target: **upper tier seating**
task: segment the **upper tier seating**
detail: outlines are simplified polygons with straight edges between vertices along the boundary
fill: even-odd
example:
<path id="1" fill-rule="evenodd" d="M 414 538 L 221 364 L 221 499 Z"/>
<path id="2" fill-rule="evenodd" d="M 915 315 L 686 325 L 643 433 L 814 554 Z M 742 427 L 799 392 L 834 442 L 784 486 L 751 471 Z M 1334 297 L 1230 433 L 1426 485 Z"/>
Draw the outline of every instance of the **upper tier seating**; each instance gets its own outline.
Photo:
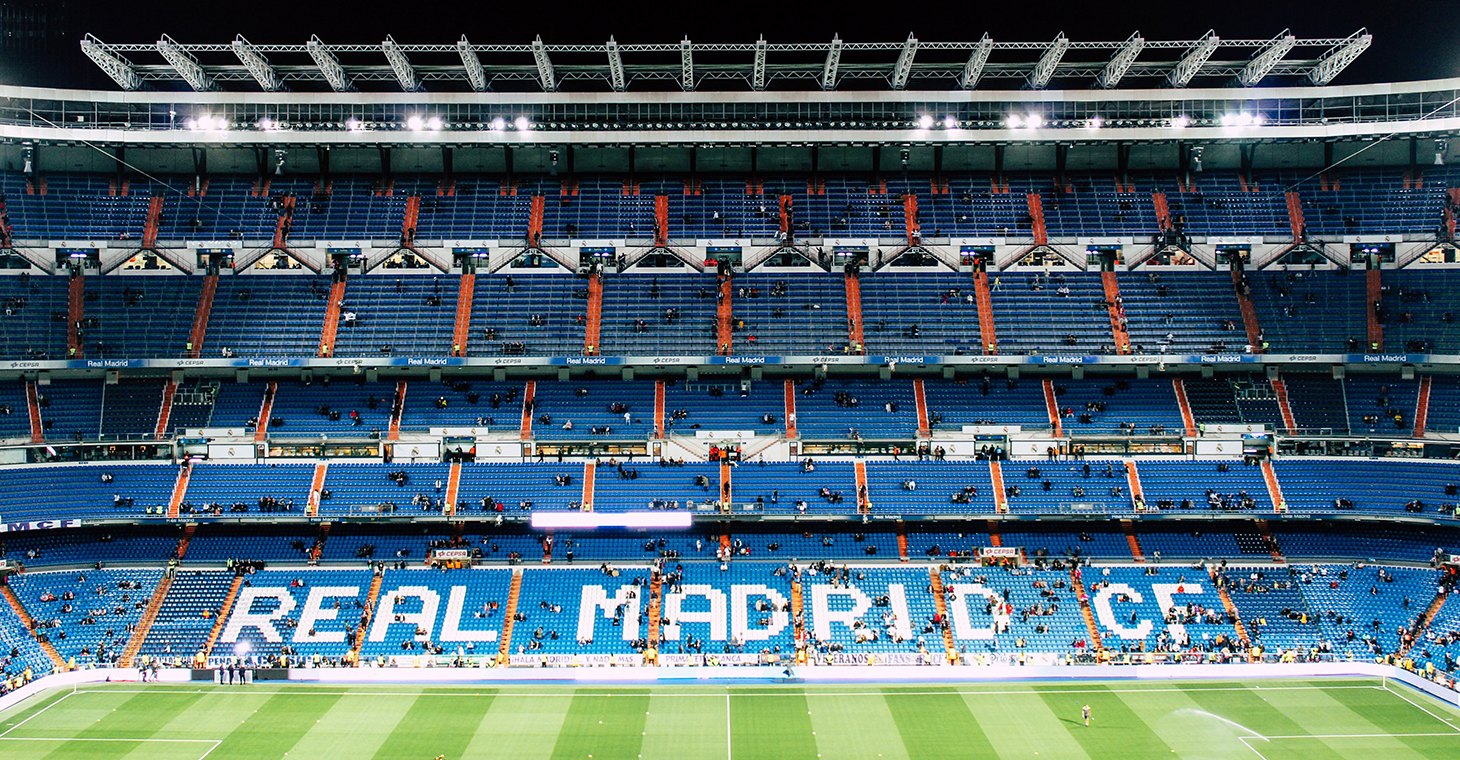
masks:
<path id="1" fill-rule="evenodd" d="M 396 392 L 395 384 L 382 382 L 365 382 L 362 375 L 357 383 L 347 381 L 310 383 L 282 382 L 278 384 L 271 412 L 270 434 L 276 436 L 328 435 L 338 437 L 364 438 L 383 434 L 389 429 L 391 408 Z"/>
<path id="2" fill-rule="evenodd" d="M 738 354 L 797 355 L 815 355 L 834 346 L 844 345 L 848 317 L 844 284 L 839 278 L 825 277 L 788 278 L 770 274 L 749 274 L 734 277 L 732 303 L 733 351 Z M 776 289 L 779 282 L 785 292 Z"/>
<path id="3" fill-rule="evenodd" d="M 102 518 L 132 518 L 146 513 L 148 509 L 166 511 L 177 475 L 175 468 L 164 464 L 123 464 L 99 463 L 92 465 L 70 466 L 10 467 L 0 470 L 0 512 L 7 520 L 28 519 L 51 519 L 58 516 Z M 103 473 L 112 476 L 112 482 L 102 483 Z"/>
<path id="4" fill-rule="evenodd" d="M 593 507 L 595 511 L 640 511 L 654 508 L 653 503 L 657 501 L 665 502 L 659 508 L 672 508 L 675 503 L 682 509 L 689 509 L 688 501 L 694 500 L 697 509 L 705 509 L 708 503 L 716 501 L 720 493 L 720 466 L 713 463 L 689 463 L 680 467 L 666 467 L 646 462 L 642 467 L 629 463 L 616 470 L 603 464 L 595 469 L 595 489 Z M 695 486 L 695 478 L 702 475 L 707 479 L 707 485 Z M 637 475 L 632 479 L 625 476 L 630 473 Z"/>
<path id="5" fill-rule="evenodd" d="M 941 422 L 930 420 L 934 430 L 959 429 L 965 425 L 1017 425 L 1026 430 L 1050 429 L 1051 425 L 1042 383 L 1036 379 L 1018 381 L 981 375 L 973 379 L 953 381 L 927 380 L 923 386 L 930 416 L 935 415 Z"/>
<path id="6" fill-rule="evenodd" d="M 1383 295 L 1383 325 L 1386 350 L 1434 353 L 1454 353 L 1460 350 L 1460 327 L 1456 323 L 1456 304 L 1460 304 L 1460 271 L 1451 269 L 1413 270 L 1383 271 L 1383 282 L 1386 289 Z"/>
<path id="7" fill-rule="evenodd" d="M 1438 462 L 1404 460 L 1389 462 L 1372 460 L 1313 460 L 1288 458 L 1275 461 L 1273 465 L 1283 489 L 1283 495 L 1291 511 L 1330 512 L 1352 510 L 1366 512 L 1421 513 L 1434 514 L 1446 503 L 1454 505 L 1460 498 L 1445 493 L 1445 486 L 1460 483 L 1455 469 Z M 1337 498 L 1352 501 L 1352 507 L 1335 505 Z"/>
<path id="8" fill-rule="evenodd" d="M 1114 340 L 1106 306 L 1101 305 L 1105 295 L 1100 277 L 1092 273 L 1056 273 L 1049 275 L 1006 272 L 996 278 L 991 287 L 992 306 L 998 328 L 999 353 L 1019 354 L 1076 353 L 1113 353 Z"/>
<path id="9" fill-rule="evenodd" d="M 0 323 L 0 356 L 9 359 L 62 359 L 68 357 L 69 287 L 67 279 L 63 277 L 32 276 L 26 273 L 12 274 L 0 277 L 0 300 L 3 304 L 3 319 Z"/>
<path id="10" fill-rule="evenodd" d="M 958 353 L 982 354 L 979 319 L 972 280 L 967 276 L 953 273 L 930 273 L 900 274 L 883 273 L 860 277 L 864 341 L 869 352 L 947 355 Z"/>
<path id="11" fill-rule="evenodd" d="M 537 384 L 534 399 L 534 434 L 538 439 L 549 440 L 577 439 L 642 440 L 651 436 L 654 430 L 654 385 L 648 382 L 602 384 L 543 381 Z M 594 428 L 609 429 L 610 433 L 593 433 Z M 627 411 L 614 411 L 613 406 L 623 404 Z M 543 414 L 552 418 L 547 424 L 542 422 Z M 563 429 L 570 421 L 571 429 Z"/>
<path id="12" fill-rule="evenodd" d="M 1364 278 L 1359 274 L 1302 271 L 1269 271 L 1247 274 L 1252 300 L 1264 338 L 1272 352 L 1315 351 L 1329 353 L 1361 352 L 1367 342 L 1366 294 Z"/>
<path id="13" fill-rule="evenodd" d="M 812 471 L 805 471 L 802 466 L 790 463 L 746 464 L 731 468 L 732 500 L 738 506 L 754 505 L 754 509 L 769 514 L 788 514 L 800 512 L 799 502 L 806 501 L 806 514 L 853 514 L 857 511 L 856 480 L 853 465 L 843 462 L 817 462 Z M 822 489 L 841 494 L 842 503 L 835 503 L 821 496 Z M 713 494 L 719 480 L 717 472 L 710 474 Z"/>
<path id="14" fill-rule="evenodd" d="M 880 463 L 867 467 L 868 494 L 874 514 L 880 512 L 906 515 L 951 513 L 970 514 L 993 514 L 996 508 L 988 462 L 927 462 Z M 976 493 L 964 495 L 964 488 L 976 488 Z M 912 491 L 906 487 L 909 481 L 914 485 Z M 955 495 L 966 499 L 954 502 Z"/>
<path id="15" fill-rule="evenodd" d="M 475 276 L 470 332 L 466 351 L 473 355 L 577 356 L 583 353 L 585 346 L 585 326 L 577 320 L 586 315 L 587 285 L 585 281 L 566 275 L 515 274 L 510 276 Z M 534 316 L 541 317 L 541 325 L 531 324 Z M 605 302 L 605 332 L 607 328 L 607 307 Z"/>
<path id="16" fill-rule="evenodd" d="M 796 385 L 797 428 L 802 437 L 809 439 L 840 440 L 851 438 L 854 431 L 864 439 L 911 439 L 917 430 L 917 410 L 911 380 L 894 380 L 875 382 L 860 380 L 829 380 L 802 382 Z"/>
<path id="17" fill-rule="evenodd" d="M 327 280 L 306 275 L 236 275 L 220 278 L 210 317 L 204 351 L 207 356 L 216 356 L 225 348 L 240 357 L 313 356 L 318 352 L 330 284 Z"/>
<path id="18" fill-rule="evenodd" d="M 185 352 L 204 279 L 170 274 L 165 276 L 105 277 L 87 280 L 84 311 L 87 317 L 97 317 L 97 323 L 85 331 L 84 350 L 87 358 L 177 356 Z"/>
<path id="19" fill-rule="evenodd" d="M 475 379 L 471 381 L 452 381 L 439 383 L 417 380 L 408 383 L 401 418 L 401 430 L 426 431 L 434 427 L 483 427 L 493 430 L 512 430 L 520 427 L 524 384 L 520 382 L 485 382 Z"/>
<path id="20" fill-rule="evenodd" d="M 1432 380 L 1426 425 L 1426 430 L 1432 430 L 1438 433 L 1460 433 L 1460 378 L 1435 376 Z"/>
<path id="21" fill-rule="evenodd" d="M 689 436 L 698 431 L 752 431 L 759 435 L 781 434 L 785 429 L 783 383 L 775 381 L 748 382 L 749 391 L 742 396 L 743 384 L 732 379 L 716 382 L 716 378 L 703 378 L 697 381 L 665 380 L 665 432 Z M 681 419 L 674 419 L 675 411 L 688 413 Z M 768 413 L 773 419 L 769 424 L 763 420 Z"/>
<path id="22" fill-rule="evenodd" d="M 708 276 L 677 276 L 660 278 L 632 273 L 604 278 L 600 353 L 607 355 L 708 355 L 717 353 L 717 280 Z M 672 319 L 668 312 L 672 309 L 677 313 Z"/>
<path id="23" fill-rule="evenodd" d="M 422 275 L 402 275 L 393 279 L 385 276 L 351 278 L 347 284 L 342 315 L 333 354 L 337 356 L 450 356 L 456 310 L 456 279 Z"/>
<path id="24" fill-rule="evenodd" d="M 1070 380 L 1061 379 L 1054 382 L 1056 401 L 1062 415 L 1062 424 L 1066 434 L 1117 434 L 1129 430 L 1139 434 L 1178 433 L 1184 429 L 1181 413 L 1171 384 L 1163 380 L 1122 379 L 1118 380 L 1096 379 Z"/>
<path id="25" fill-rule="evenodd" d="M 1140 353 L 1198 354 L 1211 352 L 1222 345 L 1227 352 L 1239 350 L 1246 342 L 1240 308 L 1229 274 L 1224 272 L 1188 272 L 1144 273 L 1122 273 L 1118 278 L 1120 294 L 1126 308 L 1127 328 L 1133 349 Z"/>

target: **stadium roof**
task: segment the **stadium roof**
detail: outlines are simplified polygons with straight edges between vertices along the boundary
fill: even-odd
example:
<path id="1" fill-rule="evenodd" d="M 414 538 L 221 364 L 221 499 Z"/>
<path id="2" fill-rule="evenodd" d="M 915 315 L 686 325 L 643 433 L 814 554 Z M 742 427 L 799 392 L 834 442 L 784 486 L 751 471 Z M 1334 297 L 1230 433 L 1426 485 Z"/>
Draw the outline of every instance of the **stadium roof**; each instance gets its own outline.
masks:
<path id="1" fill-rule="evenodd" d="M 1325 86 L 1372 44 L 1372 35 L 1362 28 L 1346 38 L 1298 38 L 1287 29 L 1268 39 L 1222 39 L 1212 31 L 1195 40 L 1145 40 L 1138 31 L 1118 41 L 1074 41 L 1061 33 L 1049 42 L 995 41 L 986 34 L 973 42 L 929 42 L 910 34 L 904 41 L 773 43 L 766 40 L 729 44 L 696 44 L 687 38 L 670 43 L 620 44 L 612 38 L 601 44 L 547 44 L 540 37 L 521 45 L 474 45 L 464 36 L 453 44 L 402 44 L 389 37 L 375 44 L 327 44 L 317 36 L 298 44 L 255 45 L 241 35 L 226 43 L 183 44 L 164 34 L 156 43 L 109 44 L 88 33 L 81 42 L 82 51 L 124 90 L 185 86 L 197 91 L 260 88 L 271 93 L 294 88 L 351 92 L 363 88 L 396 88 L 410 93 L 431 89 L 476 91 L 521 90 L 695 91 L 700 89 L 803 90 L 868 89 L 969 90 L 999 82 L 1037 91 L 1056 81 L 1107 90 L 1138 79 L 1141 86 L 1185 87 L 1195 81 L 1252 87 L 1273 76 Z M 143 53 L 155 62 L 131 58 Z"/>

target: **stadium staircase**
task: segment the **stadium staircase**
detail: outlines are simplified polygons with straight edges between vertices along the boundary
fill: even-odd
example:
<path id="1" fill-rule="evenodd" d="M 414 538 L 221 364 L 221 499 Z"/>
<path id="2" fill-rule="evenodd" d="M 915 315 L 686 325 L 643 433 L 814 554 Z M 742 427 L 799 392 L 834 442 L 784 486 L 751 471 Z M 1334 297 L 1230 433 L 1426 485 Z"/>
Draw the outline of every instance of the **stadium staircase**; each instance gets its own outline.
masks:
<path id="1" fill-rule="evenodd" d="M 1371 269 L 1366 272 L 1366 300 L 1365 309 L 1367 316 L 1367 334 L 1368 340 L 1367 349 L 1368 353 L 1378 353 L 1384 350 L 1384 328 L 1379 318 L 1382 307 L 1382 275 L 1380 269 Z"/>
<path id="2" fill-rule="evenodd" d="M 918 212 L 918 203 L 916 195 L 909 193 L 903 197 L 903 206 L 905 218 L 905 232 L 908 245 L 911 246 L 920 244 L 921 237 Z"/>
<path id="3" fill-rule="evenodd" d="M 1420 381 L 1412 435 L 1416 438 L 1423 438 L 1425 434 L 1429 409 L 1432 383 L 1432 376 L 1424 376 Z"/>
<path id="4" fill-rule="evenodd" d="M 523 572 L 522 568 L 515 568 L 513 573 L 500 636 L 498 659 L 499 666 L 506 664 L 510 655 L 513 630 L 523 582 Z"/>
<path id="5" fill-rule="evenodd" d="M 403 248 L 413 251 L 417 224 L 419 219 L 420 199 L 418 195 L 412 194 L 407 199 L 404 211 L 400 241 Z"/>
<path id="6" fill-rule="evenodd" d="M 463 466 L 461 462 L 457 461 L 451 464 L 446 489 L 444 511 L 447 516 L 455 516 L 457 512 Z"/>
<path id="7" fill-rule="evenodd" d="M 900 562 L 906 563 L 910 561 L 910 550 L 906 522 L 899 520 L 896 524 L 896 535 Z"/>
<path id="8" fill-rule="evenodd" d="M 1269 496 L 1276 513 L 1287 513 L 1287 505 L 1283 497 L 1282 490 L 1274 469 L 1269 459 L 1264 459 L 1260 464 Z"/>
<path id="9" fill-rule="evenodd" d="M 794 380 L 786 379 L 784 383 L 784 400 L 785 432 L 787 440 L 793 440 L 799 437 L 797 428 L 796 415 L 796 393 Z M 33 393 L 33 383 L 31 389 Z"/>
<path id="10" fill-rule="evenodd" d="M 1306 238 L 1306 227 L 1299 193 L 1295 190 L 1290 190 L 1285 193 L 1285 197 L 1293 243 L 1298 244 L 1304 242 Z"/>
<path id="11" fill-rule="evenodd" d="M 66 665 L 65 661 L 49 641 L 36 632 L 34 621 L 12 589 L 7 585 L 0 585 L 0 592 L 5 598 L 17 616 L 41 647 L 56 668 L 62 668 Z"/>
<path id="12" fill-rule="evenodd" d="M 1196 437 L 1199 433 L 1186 390 L 1184 380 L 1180 378 L 1173 378 L 1172 382 L 1175 395 L 1182 415 L 1184 430 L 1184 434 L 1188 437 Z"/>
<path id="13" fill-rule="evenodd" d="M 375 611 L 378 605 L 380 594 L 383 584 L 383 573 L 375 572 L 372 578 L 365 605 L 347 660 L 359 667 L 360 652 L 366 640 Z"/>
<path id="14" fill-rule="evenodd" d="M 721 459 L 719 471 L 720 481 L 719 494 L 722 511 L 729 513 L 733 512 L 733 481 L 732 470 L 728 461 Z"/>
<path id="15" fill-rule="evenodd" d="M 1265 544 L 1269 551 L 1270 555 L 1275 563 L 1285 563 L 1286 560 L 1267 520 L 1263 519 L 1259 519 L 1254 521 L 1256 527 Z"/>
<path id="16" fill-rule="evenodd" d="M 722 277 L 719 284 L 719 296 L 717 308 L 717 342 L 718 354 L 724 356 L 731 354 L 733 349 L 732 324 L 732 286 L 730 277 Z"/>
<path id="17" fill-rule="evenodd" d="M 161 440 L 166 439 L 173 402 L 178 386 L 175 380 L 169 379 L 165 385 L 163 391 L 153 435 L 154 439 Z"/>
<path id="18" fill-rule="evenodd" d="M 526 441 L 532 439 L 533 435 L 532 426 L 533 426 L 536 382 L 530 380 L 525 383 L 523 398 L 523 404 L 520 428 L 520 439 Z"/>
<path id="19" fill-rule="evenodd" d="M 937 566 L 930 566 L 929 571 L 931 587 L 934 598 L 935 609 L 939 616 L 940 621 L 948 621 L 947 601 L 943 584 L 942 575 Z M 951 627 L 945 624 L 940 626 L 945 647 L 945 655 L 949 663 L 956 663 L 959 658 Z"/>
<path id="20" fill-rule="evenodd" d="M 209 273 L 204 278 L 189 337 L 185 352 L 185 356 L 189 358 L 198 358 L 201 354 L 209 322 L 211 311 L 219 280 L 219 276 L 215 273 Z"/>
<path id="21" fill-rule="evenodd" d="M 864 354 L 866 350 L 864 339 L 862 308 L 860 290 L 860 283 L 858 275 L 849 272 L 844 275 L 846 305 L 848 317 L 848 340 L 854 354 Z"/>
<path id="22" fill-rule="evenodd" d="M 131 668 L 143 643 L 144 643 L 170 589 L 174 578 L 173 574 L 168 573 L 163 575 L 149 600 L 144 612 L 138 621 L 118 661 L 119 667 Z M 185 552 L 184 539 L 179 541 L 179 553 Z"/>
<path id="23" fill-rule="evenodd" d="M 1048 418 L 1055 438 L 1063 437 L 1062 421 L 1052 379 L 1045 378 L 1042 382 Z"/>
<path id="24" fill-rule="evenodd" d="M 654 417 L 655 439 L 665 439 L 666 399 L 666 390 L 665 381 L 661 379 L 655 381 L 655 402 Z"/>
<path id="25" fill-rule="evenodd" d="M 68 351 L 68 358 L 77 359 L 84 358 L 84 350 L 80 328 L 81 323 L 84 318 L 85 278 L 79 271 L 68 279 L 68 327 L 67 331 Z"/>
<path id="26" fill-rule="evenodd" d="M 552 560 L 552 548 L 553 534 L 550 529 L 541 541 L 543 555 L 542 564 L 547 565 L 551 564 Z"/>
<path id="27" fill-rule="evenodd" d="M 1106 301 L 1109 305 L 1107 309 L 1113 338 L 1116 349 L 1119 354 L 1130 354 L 1131 350 L 1129 334 L 1121 324 L 1121 319 L 1119 309 L 1116 304 L 1120 299 L 1119 290 L 1116 274 L 1112 271 L 1101 272 L 1101 277 Z"/>
<path id="28" fill-rule="evenodd" d="M 987 271 L 981 270 L 974 274 L 975 291 L 980 332 L 983 352 L 990 355 L 998 354 L 996 333 Z"/>
<path id="29" fill-rule="evenodd" d="M 1425 631 L 1440 612 L 1445 604 L 1448 596 L 1444 590 L 1438 592 L 1426 609 L 1415 621 L 1410 630 L 1412 638 L 1410 642 L 1403 644 L 1397 652 L 1399 658 L 1406 657 L 1415 643 L 1421 641 Z"/>
<path id="30" fill-rule="evenodd" d="M 733 539 L 730 533 L 723 533 L 720 538 L 720 544 L 721 556 L 727 558 L 732 556 L 733 548 Z"/>
<path id="31" fill-rule="evenodd" d="M 243 585 L 244 579 L 242 575 L 236 575 L 233 579 L 221 606 L 217 612 L 216 618 L 203 649 L 204 660 L 211 655 L 224 628 Z"/>
<path id="32" fill-rule="evenodd" d="M 1173 230 L 1174 226 L 1165 194 L 1158 192 L 1152 195 L 1153 206 L 1157 217 L 1159 228 L 1162 232 L 1169 232 Z"/>
<path id="33" fill-rule="evenodd" d="M 871 496 L 868 490 L 868 483 L 865 460 L 858 459 L 854 465 L 858 497 L 857 501 L 859 514 L 869 515 L 872 506 Z"/>
<path id="34" fill-rule="evenodd" d="M 803 646 L 806 641 L 806 633 L 804 615 L 804 602 L 803 585 L 799 578 L 791 583 L 791 597 L 793 628 L 796 642 L 798 649 Z"/>
<path id="35" fill-rule="evenodd" d="M 793 228 L 792 217 L 794 211 L 793 196 L 789 195 L 780 195 L 778 201 L 780 211 L 779 224 L 780 239 L 783 245 L 789 245 Z"/>
<path id="36" fill-rule="evenodd" d="M 1098 624 L 1090 604 L 1078 565 L 1070 569 L 1071 589 L 1079 601 L 1080 609 L 1090 637 L 1089 641 L 1094 651 L 1099 652 L 1104 650 Z"/>
<path id="37" fill-rule="evenodd" d="M 168 519 L 177 519 L 180 515 L 180 507 L 185 498 L 193 466 L 193 462 L 189 461 L 179 468 L 177 478 L 174 485 L 169 502 L 167 513 Z"/>
<path id="38" fill-rule="evenodd" d="M 292 194 L 282 198 L 282 205 L 277 218 L 273 241 L 273 250 L 287 252 L 288 236 L 292 226 L 292 220 L 296 199 Z M 263 192 L 267 193 L 267 186 Z"/>
<path id="39" fill-rule="evenodd" d="M 259 415 L 257 419 L 255 442 L 262 442 L 266 440 L 269 424 L 271 420 L 272 408 L 277 391 L 277 382 L 270 382 L 267 386 L 261 402 Z"/>
<path id="40" fill-rule="evenodd" d="M 1122 528 L 1133 560 L 1138 563 L 1144 563 L 1146 559 L 1136 533 L 1133 520 L 1123 519 L 1120 522 Z"/>
<path id="41" fill-rule="evenodd" d="M 1299 430 L 1292 410 L 1285 382 L 1280 377 L 1272 379 L 1270 383 L 1280 410 L 1284 429 L 1290 434 L 1296 434 Z"/>
<path id="42" fill-rule="evenodd" d="M 1212 583 L 1217 590 L 1227 616 L 1233 621 L 1234 628 L 1239 639 L 1245 648 L 1250 647 L 1251 641 L 1245 625 L 1241 619 L 1239 610 L 1233 601 L 1226 586 L 1221 583 L 1215 566 L 1208 566 L 1208 573 Z"/>
<path id="43" fill-rule="evenodd" d="M 649 591 L 650 595 L 647 606 L 647 625 L 646 638 L 649 648 L 657 652 L 660 641 L 661 630 L 663 586 L 661 574 L 656 570 L 651 573 Z M 657 656 L 656 661 L 650 664 L 657 664 Z"/>
<path id="44" fill-rule="evenodd" d="M 398 382 L 391 413 L 388 434 L 388 440 L 399 440 L 405 399 L 408 391 L 408 381 L 402 380 Z"/>
<path id="45" fill-rule="evenodd" d="M 306 515 L 310 517 L 317 517 L 321 506 L 322 494 L 329 466 L 328 460 L 316 463 L 308 498 Z"/>
<path id="46" fill-rule="evenodd" d="M 1028 212 L 1032 222 L 1034 246 L 1044 246 L 1048 244 L 1048 238 L 1041 196 L 1037 193 L 1030 193 L 1026 195 Z"/>
<path id="47" fill-rule="evenodd" d="M 331 523 L 323 521 L 320 525 L 318 533 L 309 551 L 309 564 L 313 565 L 317 565 L 321 558 L 330 534 Z"/>
<path id="48" fill-rule="evenodd" d="M 0 248 L 9 249 L 13 247 L 13 243 L 12 226 L 6 204 L 4 200 L 0 198 Z"/>
<path id="49" fill-rule="evenodd" d="M 596 464 L 592 461 L 585 461 L 582 476 L 582 482 L 581 511 L 588 512 L 593 512 L 596 469 Z"/>
<path id="50" fill-rule="evenodd" d="M 1243 274 L 1233 270 L 1231 274 L 1235 293 L 1237 297 L 1247 340 L 1255 353 L 1264 353 L 1263 342 L 1261 338 L 1261 329 L 1258 319 L 1257 313 L 1250 294 L 1244 284 Z"/>
<path id="51" fill-rule="evenodd" d="M 545 198 L 540 195 L 534 195 L 531 200 L 529 220 L 527 235 L 528 248 L 539 248 L 541 243 L 544 221 Z"/>
<path id="52" fill-rule="evenodd" d="M 587 312 L 585 320 L 585 337 L 584 356 L 597 356 L 600 350 L 601 342 L 602 309 L 603 301 L 603 281 L 601 273 L 595 272 L 588 279 L 588 295 Z"/>
<path id="53" fill-rule="evenodd" d="M 319 357 L 332 357 L 335 346 L 342 306 L 345 295 L 346 283 L 344 274 L 340 273 L 335 276 L 332 282 L 319 343 Z"/>
<path id="54" fill-rule="evenodd" d="M 183 534 L 180 537 L 174 550 L 176 559 L 180 561 L 185 559 L 190 544 L 196 533 L 197 523 L 189 523 L 184 526 Z"/>
<path id="55" fill-rule="evenodd" d="M 987 520 L 987 531 L 989 536 L 990 546 L 997 547 L 1002 547 L 1001 524 L 998 520 Z"/>
<path id="56" fill-rule="evenodd" d="M 913 380 L 913 385 L 918 424 L 918 437 L 926 438 L 931 436 L 930 418 L 927 404 L 924 381 L 921 377 Z"/>
<path id="57" fill-rule="evenodd" d="M 475 274 L 467 273 L 460 276 L 456 313 L 453 332 L 452 351 L 453 356 L 465 356 L 470 337 L 470 328 L 474 299 Z"/>
<path id="58" fill-rule="evenodd" d="M 1124 465 L 1128 483 L 1129 491 L 1133 504 L 1137 498 L 1143 504 L 1145 499 L 1141 481 L 1135 460 L 1126 460 Z"/>
<path id="59" fill-rule="evenodd" d="M 1000 461 L 990 460 L 989 466 L 997 514 L 1008 514 L 1009 510 Z"/>
<path id="60" fill-rule="evenodd" d="M 669 197 L 664 195 L 656 195 L 654 199 L 655 222 L 654 229 L 654 247 L 659 249 L 668 248 L 669 204 Z"/>
<path id="61" fill-rule="evenodd" d="M 164 196 L 157 195 L 150 199 L 140 248 L 145 251 L 156 250 L 164 203 Z"/>
<path id="62" fill-rule="evenodd" d="M 39 402 L 39 398 L 36 381 L 32 379 L 25 382 L 25 388 L 29 417 L 29 425 L 32 443 L 44 443 L 44 429 Z M 788 386 L 792 382 L 787 380 Z"/>

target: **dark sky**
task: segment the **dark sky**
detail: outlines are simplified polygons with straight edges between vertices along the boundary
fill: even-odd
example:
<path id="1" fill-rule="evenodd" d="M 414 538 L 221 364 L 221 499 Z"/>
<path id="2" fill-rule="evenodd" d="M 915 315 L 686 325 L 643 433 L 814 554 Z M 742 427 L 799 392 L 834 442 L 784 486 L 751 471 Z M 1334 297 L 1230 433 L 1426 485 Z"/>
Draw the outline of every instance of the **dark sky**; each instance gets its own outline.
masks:
<path id="1" fill-rule="evenodd" d="M 1288 27 L 1299 37 L 1343 37 L 1364 26 L 1376 36 L 1373 46 L 1343 74 L 1338 83 L 1409 80 L 1460 76 L 1460 2 L 1433 0 L 1298 2 L 1237 0 L 1144 2 L 972 2 L 968 0 L 876 3 L 822 2 L 815 3 L 634 0 L 607 2 L 480 0 L 469 3 L 434 0 L 351 0 L 239 3 L 186 0 L 49 0 L 50 6 L 65 4 L 70 36 L 51 53 L 16 73 L 15 60 L 4 70 L 6 82 L 115 88 L 79 51 L 78 36 L 88 31 L 108 42 L 153 42 L 164 32 L 183 42 L 226 42 L 240 32 L 256 43 L 300 43 L 313 33 L 331 43 L 376 43 L 390 33 L 399 42 L 450 43 L 464 33 L 475 43 L 524 43 L 539 33 L 550 43 L 600 43 L 613 33 L 619 42 L 673 42 L 685 34 L 696 42 L 749 42 L 761 35 L 774 42 L 822 41 L 837 33 L 850 42 L 896 40 L 913 31 L 923 40 L 970 41 L 987 31 L 997 40 L 1044 41 L 1062 31 L 1073 40 L 1123 39 L 1138 28 L 1147 39 L 1193 39 L 1210 28 L 1225 38 L 1267 38 Z"/>

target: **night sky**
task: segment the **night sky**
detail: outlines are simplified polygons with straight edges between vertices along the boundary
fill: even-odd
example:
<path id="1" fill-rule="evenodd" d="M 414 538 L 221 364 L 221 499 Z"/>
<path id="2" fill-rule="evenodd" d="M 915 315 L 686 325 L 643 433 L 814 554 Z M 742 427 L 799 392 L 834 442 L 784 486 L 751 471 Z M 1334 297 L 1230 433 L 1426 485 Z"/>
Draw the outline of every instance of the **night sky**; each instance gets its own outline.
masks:
<path id="1" fill-rule="evenodd" d="M 752 42 L 761 34 L 774 43 L 824 41 L 836 33 L 847 41 L 895 41 L 912 31 L 922 40 L 973 41 L 986 31 L 996 40 L 1045 41 L 1062 31 L 1073 40 L 1122 40 L 1138 28 L 1147 39 L 1194 39 L 1211 28 L 1224 38 L 1267 38 L 1288 27 L 1299 37 L 1343 37 L 1365 26 L 1376 36 L 1373 46 L 1345 71 L 1336 84 L 1460 77 L 1460 1 L 1338 2 L 1235 1 L 978 3 L 969 1 L 914 3 L 665 2 L 661 0 L 633 0 L 623 3 L 490 0 L 467 3 L 418 0 L 391 3 L 377 0 L 227 3 L 186 0 L 48 0 L 48 7 L 65 7 L 64 35 L 47 52 L 0 61 L 0 82 L 116 89 L 79 51 L 78 38 L 88 31 L 111 43 L 153 42 L 164 32 L 183 42 L 228 42 L 240 31 L 254 43 L 301 43 L 314 33 L 329 43 L 378 43 L 388 33 L 401 43 L 453 43 L 463 32 L 475 43 L 526 43 L 539 33 L 548 43 L 601 43 L 612 33 L 619 42 L 674 42 L 686 35 L 696 42 Z M 137 56 L 137 61 L 158 62 L 157 56 Z"/>

